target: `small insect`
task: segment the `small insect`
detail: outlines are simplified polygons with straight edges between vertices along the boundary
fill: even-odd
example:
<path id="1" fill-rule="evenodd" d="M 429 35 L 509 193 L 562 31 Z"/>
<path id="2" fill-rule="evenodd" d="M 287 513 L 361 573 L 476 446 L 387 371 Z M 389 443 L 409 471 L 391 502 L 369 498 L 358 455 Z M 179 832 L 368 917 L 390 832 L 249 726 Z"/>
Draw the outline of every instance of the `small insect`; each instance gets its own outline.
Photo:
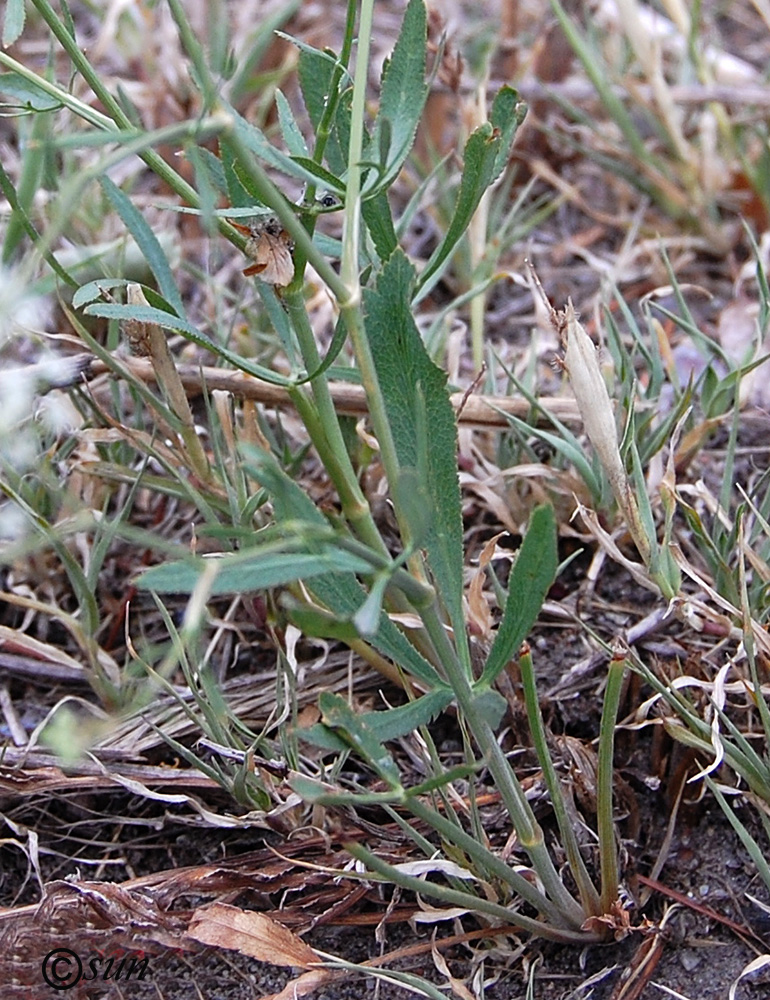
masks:
<path id="1" fill-rule="evenodd" d="M 282 226 L 277 217 L 268 216 L 248 225 L 243 225 L 232 219 L 226 220 L 248 238 L 243 252 L 255 262 L 242 271 L 245 276 L 258 275 L 263 282 L 280 287 L 285 287 L 292 281 L 294 274 L 294 265 L 292 254 L 294 243 L 289 234 Z"/>

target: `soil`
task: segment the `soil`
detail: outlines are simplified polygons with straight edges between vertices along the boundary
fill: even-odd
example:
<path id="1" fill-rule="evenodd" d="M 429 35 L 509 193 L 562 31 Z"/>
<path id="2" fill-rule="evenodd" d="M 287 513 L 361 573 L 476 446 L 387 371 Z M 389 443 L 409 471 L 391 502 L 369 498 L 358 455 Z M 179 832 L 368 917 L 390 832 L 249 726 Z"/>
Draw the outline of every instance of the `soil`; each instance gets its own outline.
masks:
<path id="1" fill-rule="evenodd" d="M 46 998 L 62 993 L 44 986 L 39 970 L 46 955 L 57 947 L 73 948 L 87 965 L 89 958 L 129 955 L 133 933 L 149 959 L 144 979 L 82 984 L 71 996 L 221 1000 L 269 997 L 295 981 L 292 971 L 250 959 L 239 952 L 202 947 L 195 953 L 144 941 L 140 924 L 121 928 L 119 920 L 92 939 L 80 919 L 68 930 L 44 908 L 33 918 L 25 906 L 69 886 L 128 885 L 145 876 L 145 892 L 184 923 L 194 908 L 215 899 L 273 914 L 314 947 L 353 963 L 421 944 L 419 953 L 388 963 L 386 968 L 419 975 L 447 988 L 447 977 L 437 969 L 429 948 L 433 926 L 406 922 L 415 902 L 407 893 L 397 899 L 400 920 L 375 926 L 385 915 L 390 893 L 369 892 L 367 902 L 341 914 L 355 925 L 335 924 L 338 896 L 325 897 L 317 882 L 276 882 L 263 891 L 250 876 L 216 891 L 158 891 L 163 879 L 185 869 L 230 863 L 233 872 L 266 871 L 273 858 L 282 854 L 312 864 L 320 857 L 318 836 L 303 841 L 300 829 L 290 837 L 251 826 L 227 831 L 208 827 L 189 810 L 110 790 L 70 791 L 63 796 L 9 794 L 7 783 L 3 800 L 9 838 L 0 848 L 1 886 L 0 937 L 3 956 L 13 955 L 6 983 L 23 968 L 22 985 L 2 996 Z M 671 810 L 672 774 L 684 765 L 675 745 L 660 746 L 654 734 L 620 728 L 617 735 L 618 811 L 624 889 L 637 904 L 630 910 L 633 930 L 621 941 L 578 949 L 511 935 L 493 945 L 476 940 L 441 950 L 451 974 L 484 1000 L 525 1000 L 531 975 L 538 1000 L 614 1000 L 644 952 L 655 945 L 655 966 L 635 1000 L 650 1000 L 665 995 L 663 987 L 691 1000 L 723 1000 L 747 964 L 770 945 L 770 919 L 746 894 L 770 905 L 770 893 L 758 879 L 755 866 L 714 801 L 687 787 L 663 864 L 652 887 L 645 882 L 665 842 Z M 542 660 L 542 684 L 557 692 L 542 704 L 551 729 L 585 740 L 597 727 L 601 669 L 584 660 L 577 682 L 570 672 L 583 651 L 577 629 L 556 628 L 544 618 L 531 639 Z M 615 573 L 602 586 L 616 596 L 611 615 L 600 591 L 582 602 L 582 615 L 604 635 L 615 633 L 643 613 L 648 597 Z M 311 995 L 336 1000 L 369 997 L 397 1000 L 414 994 L 391 983 L 349 972 Z M 738 985 L 737 1000 L 759 1000 L 770 995 L 770 974 L 761 970 Z M 232 814 L 233 804 L 223 793 L 210 789 L 197 795 L 214 814 Z M 436 924 L 435 934 L 441 939 L 474 930 L 479 924 L 467 918 Z M 485 815 L 486 831 L 502 844 L 508 836 L 503 816 L 491 806 Z M 457 733 L 445 716 L 433 733 L 437 743 L 450 750 Z M 751 809 L 736 805 L 740 818 L 760 841 L 763 834 Z M 362 671 L 356 695 L 365 698 L 380 679 Z M 332 821 L 325 833 L 337 867 L 342 867 L 338 846 Z M 583 572 L 579 560 L 573 564 L 571 585 L 579 588 Z M 630 683 L 627 703 L 636 703 L 645 693 Z M 371 813 L 367 840 L 374 847 L 377 814 Z M 550 812 L 543 802 L 537 808 L 548 833 Z M 654 638 L 657 652 L 667 649 L 665 631 Z M 665 781 L 655 782 L 656 768 L 665 770 Z"/>

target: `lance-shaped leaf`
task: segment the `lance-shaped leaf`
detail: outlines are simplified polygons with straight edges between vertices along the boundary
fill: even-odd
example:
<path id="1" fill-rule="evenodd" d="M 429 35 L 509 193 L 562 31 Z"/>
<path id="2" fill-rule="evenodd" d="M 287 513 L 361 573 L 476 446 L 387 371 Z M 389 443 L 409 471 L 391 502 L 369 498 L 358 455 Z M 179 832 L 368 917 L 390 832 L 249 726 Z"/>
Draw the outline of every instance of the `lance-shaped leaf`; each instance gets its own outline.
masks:
<path id="1" fill-rule="evenodd" d="M 453 696 L 450 689 L 433 691 L 415 700 L 395 708 L 379 711 L 364 713 L 359 717 L 376 740 L 381 743 L 401 737 L 431 722 L 451 703 Z M 297 734 L 302 740 L 324 749 L 339 751 L 349 748 L 350 743 L 322 722 L 304 730 L 298 730 Z"/>
<path id="2" fill-rule="evenodd" d="M 504 614 L 483 672 L 477 686 L 481 689 L 491 687 L 496 677 L 518 650 L 533 626 L 541 609 L 547 593 L 554 580 L 558 563 L 556 537 L 556 527 L 553 509 L 549 504 L 535 508 L 510 575 L 508 593 Z"/>
<path id="3" fill-rule="evenodd" d="M 463 171 L 453 216 L 444 238 L 432 255 L 421 275 L 417 288 L 416 301 L 424 297 L 440 276 L 447 261 L 466 231 L 484 193 L 500 174 L 506 162 L 515 133 L 526 112 L 526 106 L 519 102 L 515 91 L 505 86 L 498 94 L 493 104 L 489 122 L 485 122 L 471 134 L 465 145 Z"/>
<path id="4" fill-rule="evenodd" d="M 272 495 L 275 517 L 279 524 L 288 521 L 299 521 L 328 528 L 328 522 L 312 501 L 282 469 L 271 455 L 248 448 L 249 465 L 262 486 Z M 432 688 L 447 688 L 433 667 L 411 644 L 383 611 L 380 615 L 378 630 L 366 639 L 372 646 L 403 670 Z M 336 572 L 318 575 L 308 583 L 308 588 L 314 597 L 342 620 L 350 622 L 366 600 L 366 591 L 352 574 Z"/>
<path id="5" fill-rule="evenodd" d="M 366 327 L 400 467 L 419 471 L 424 497 L 424 506 L 415 533 L 422 536 L 419 544 L 424 547 L 435 584 L 448 611 L 456 635 L 465 634 L 462 595 L 463 556 L 461 506 L 457 466 L 457 436 L 455 415 L 449 399 L 446 373 L 435 365 L 426 351 L 410 308 L 414 269 L 400 249 L 388 260 L 374 288 L 364 290 Z"/>
<path id="6" fill-rule="evenodd" d="M 411 149 L 428 93 L 428 87 L 425 77 L 426 55 L 426 12 L 423 0 L 410 0 L 404 18 L 400 34 L 390 59 L 386 61 L 382 74 L 379 112 L 370 144 L 364 158 L 379 161 L 383 170 L 375 180 L 374 190 L 380 191 L 388 188 L 399 173 Z M 365 197 L 372 192 L 364 191 Z"/>

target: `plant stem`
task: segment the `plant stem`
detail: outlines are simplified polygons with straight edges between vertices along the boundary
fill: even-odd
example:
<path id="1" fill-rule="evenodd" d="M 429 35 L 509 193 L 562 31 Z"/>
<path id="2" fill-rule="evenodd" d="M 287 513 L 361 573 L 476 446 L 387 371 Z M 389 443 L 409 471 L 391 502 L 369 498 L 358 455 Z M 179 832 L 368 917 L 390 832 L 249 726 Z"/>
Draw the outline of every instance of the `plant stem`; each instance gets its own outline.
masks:
<path id="1" fill-rule="evenodd" d="M 468 892 L 463 892 L 416 877 L 405 874 L 399 868 L 384 861 L 358 843 L 345 844 L 349 853 L 363 861 L 369 869 L 378 873 L 388 880 L 420 895 L 428 895 L 438 899 L 447 904 L 466 908 L 472 912 L 484 913 L 498 920 L 517 923 L 524 929 L 550 940 L 583 944 L 596 940 L 596 936 L 588 932 L 558 928 L 521 914 L 516 911 Z"/>
<path id="2" fill-rule="evenodd" d="M 613 800 L 612 787 L 614 771 L 614 734 L 621 691 L 627 663 L 626 656 L 621 653 L 613 656 L 608 671 L 600 728 L 597 776 L 597 828 L 599 840 L 601 881 L 601 900 L 603 913 L 609 913 L 618 896 L 618 866 L 613 813 Z"/>
<path id="3" fill-rule="evenodd" d="M 438 653 L 460 708 L 488 766 L 503 801 L 509 813 L 520 844 L 527 853 L 550 898 L 558 908 L 565 920 L 577 927 L 582 926 L 587 914 L 563 884 L 545 845 L 543 833 L 514 772 L 498 743 L 491 727 L 477 706 L 474 691 L 457 658 L 456 652 L 448 640 L 444 629 L 431 629 L 428 625 L 428 611 L 423 616 Z"/>
<path id="4" fill-rule="evenodd" d="M 578 887 L 584 908 L 590 913 L 597 914 L 602 913 L 599 895 L 589 876 L 575 836 L 573 826 L 568 815 L 558 777 L 553 764 L 538 699 L 530 646 L 525 642 L 519 661 L 526 710 L 534 745 L 541 767 L 570 867 Z"/>

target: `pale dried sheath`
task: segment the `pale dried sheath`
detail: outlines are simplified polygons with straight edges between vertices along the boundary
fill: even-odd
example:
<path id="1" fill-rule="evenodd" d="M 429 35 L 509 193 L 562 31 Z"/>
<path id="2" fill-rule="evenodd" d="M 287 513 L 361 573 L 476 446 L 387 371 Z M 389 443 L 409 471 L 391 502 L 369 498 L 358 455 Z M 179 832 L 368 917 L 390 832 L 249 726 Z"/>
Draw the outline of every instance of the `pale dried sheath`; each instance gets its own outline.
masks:
<path id="1" fill-rule="evenodd" d="M 651 546 L 640 518 L 637 503 L 624 467 L 618 444 L 613 406 L 601 371 L 595 346 L 578 320 L 571 302 L 567 303 L 563 316 L 564 364 L 569 377 L 588 437 L 597 454 L 608 479 L 615 498 L 624 515 L 629 530 L 645 564 L 649 566 Z"/>

